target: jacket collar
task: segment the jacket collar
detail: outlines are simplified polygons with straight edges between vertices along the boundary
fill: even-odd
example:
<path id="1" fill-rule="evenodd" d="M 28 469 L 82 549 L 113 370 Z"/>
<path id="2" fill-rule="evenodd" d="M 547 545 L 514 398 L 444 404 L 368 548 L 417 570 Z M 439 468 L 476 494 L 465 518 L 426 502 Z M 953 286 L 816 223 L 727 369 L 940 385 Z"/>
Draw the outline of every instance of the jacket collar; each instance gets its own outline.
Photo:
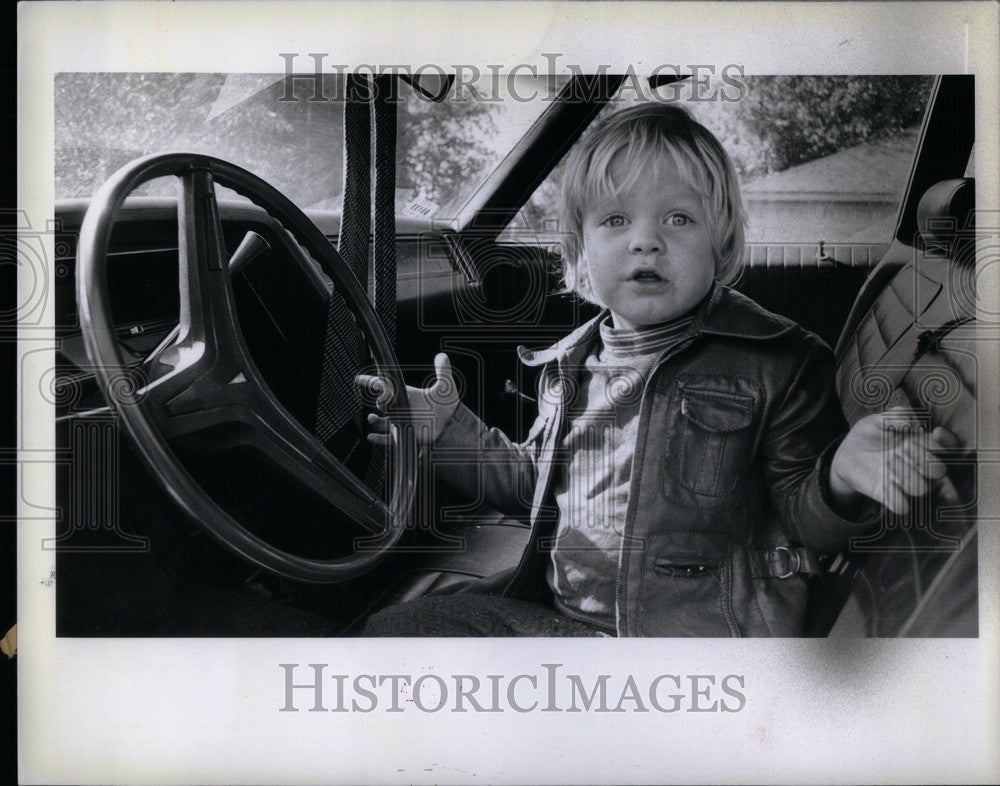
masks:
<path id="1" fill-rule="evenodd" d="M 751 299 L 727 286 L 715 283 L 699 307 L 684 339 L 702 335 L 708 335 L 755 340 L 767 340 L 775 338 L 795 329 L 798 325 L 791 320 L 768 311 Z M 536 350 L 531 350 L 519 345 L 517 349 L 520 359 L 526 366 L 538 366 L 588 350 L 595 340 L 599 330 L 599 323 L 610 312 L 603 310 L 598 316 L 588 321 L 548 348 Z"/>

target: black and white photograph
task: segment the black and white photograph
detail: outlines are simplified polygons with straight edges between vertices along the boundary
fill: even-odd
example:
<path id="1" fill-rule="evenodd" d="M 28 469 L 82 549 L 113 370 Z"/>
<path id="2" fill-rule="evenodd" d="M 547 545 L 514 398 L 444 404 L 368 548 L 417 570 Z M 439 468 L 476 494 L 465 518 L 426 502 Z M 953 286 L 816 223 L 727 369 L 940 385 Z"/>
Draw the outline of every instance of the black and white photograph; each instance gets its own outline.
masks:
<path id="1" fill-rule="evenodd" d="M 56 552 L 57 635 L 712 636 L 977 635 L 975 274 L 973 76 L 741 76 L 736 66 L 718 75 L 515 77 L 490 96 L 491 78 L 299 75 L 289 55 L 290 74 L 59 74 L 55 83 L 57 267 L 57 445 L 66 448 Z"/>
<path id="2" fill-rule="evenodd" d="M 997 703 L 997 333 L 998 166 L 996 5 L 924 4 L 448 3 L 124 4 L 22 5 L 19 74 L 19 247 L 18 624 L 20 778 L 26 783 L 989 782 L 1000 765 Z"/>

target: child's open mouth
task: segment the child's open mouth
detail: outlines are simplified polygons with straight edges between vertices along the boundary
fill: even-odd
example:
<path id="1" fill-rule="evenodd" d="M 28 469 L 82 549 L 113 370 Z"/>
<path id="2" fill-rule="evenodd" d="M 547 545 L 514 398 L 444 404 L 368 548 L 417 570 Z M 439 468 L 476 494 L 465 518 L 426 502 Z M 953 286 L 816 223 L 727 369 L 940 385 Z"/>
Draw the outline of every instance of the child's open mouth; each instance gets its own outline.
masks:
<path id="1" fill-rule="evenodd" d="M 637 271 L 631 275 L 628 280 L 638 283 L 652 284 L 661 283 L 666 280 L 654 271 Z"/>

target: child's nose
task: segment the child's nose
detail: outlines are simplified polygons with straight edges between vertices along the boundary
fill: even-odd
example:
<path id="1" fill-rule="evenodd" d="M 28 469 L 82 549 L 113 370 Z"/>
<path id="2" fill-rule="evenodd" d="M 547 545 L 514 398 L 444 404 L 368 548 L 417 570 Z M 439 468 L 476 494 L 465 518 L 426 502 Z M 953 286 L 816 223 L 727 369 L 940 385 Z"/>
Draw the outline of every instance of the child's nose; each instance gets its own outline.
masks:
<path id="1" fill-rule="evenodd" d="M 631 254 L 658 254 L 662 252 L 664 248 L 663 241 L 656 232 L 647 230 L 638 227 L 630 239 L 629 250 Z"/>

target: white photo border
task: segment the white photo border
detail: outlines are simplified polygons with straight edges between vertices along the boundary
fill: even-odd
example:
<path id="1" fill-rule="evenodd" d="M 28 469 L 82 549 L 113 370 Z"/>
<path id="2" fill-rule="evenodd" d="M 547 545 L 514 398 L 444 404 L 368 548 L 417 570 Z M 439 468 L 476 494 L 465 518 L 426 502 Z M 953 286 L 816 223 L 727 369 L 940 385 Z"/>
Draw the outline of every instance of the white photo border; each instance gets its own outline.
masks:
<path id="1" fill-rule="evenodd" d="M 1000 526 L 980 528 L 980 635 L 964 640 L 658 640 L 56 639 L 52 556 L 39 543 L 54 534 L 54 522 L 41 516 L 54 505 L 53 411 L 40 397 L 24 397 L 19 405 L 20 475 L 18 666 L 20 778 L 27 783 L 330 783 L 991 782 L 1000 770 Z M 747 74 L 976 74 L 977 207 L 999 217 L 998 6 L 994 3 L 355 3 L 235 2 L 22 3 L 18 9 L 18 208 L 39 228 L 53 215 L 53 77 L 60 71 L 274 72 L 284 67 L 279 52 L 336 52 L 341 63 L 535 64 L 544 69 L 543 52 L 557 52 L 583 69 L 632 67 L 640 73 L 662 63 L 741 63 Z M 660 675 L 743 675 L 746 706 L 733 713 L 402 712 L 284 713 L 284 663 L 327 663 L 341 674 L 539 674 L 552 662 L 591 681 L 601 673 L 630 674 L 645 685 Z M 53 330 L 22 330 L 18 356 L 21 390 L 34 390 L 43 367 L 33 350 L 54 347 Z M 1000 447 L 998 385 L 979 388 L 986 422 L 980 445 Z M 996 259 L 980 260 L 979 289 L 986 312 L 999 314 Z M 997 345 L 987 339 L 981 365 L 985 379 L 999 379 Z M 1000 519 L 996 496 L 980 499 L 980 516 L 991 525 Z M 997 489 L 997 467 L 982 466 L 979 488 Z M 18 301 L 33 282 L 21 275 Z M 42 324 L 52 324 L 51 296 Z"/>

